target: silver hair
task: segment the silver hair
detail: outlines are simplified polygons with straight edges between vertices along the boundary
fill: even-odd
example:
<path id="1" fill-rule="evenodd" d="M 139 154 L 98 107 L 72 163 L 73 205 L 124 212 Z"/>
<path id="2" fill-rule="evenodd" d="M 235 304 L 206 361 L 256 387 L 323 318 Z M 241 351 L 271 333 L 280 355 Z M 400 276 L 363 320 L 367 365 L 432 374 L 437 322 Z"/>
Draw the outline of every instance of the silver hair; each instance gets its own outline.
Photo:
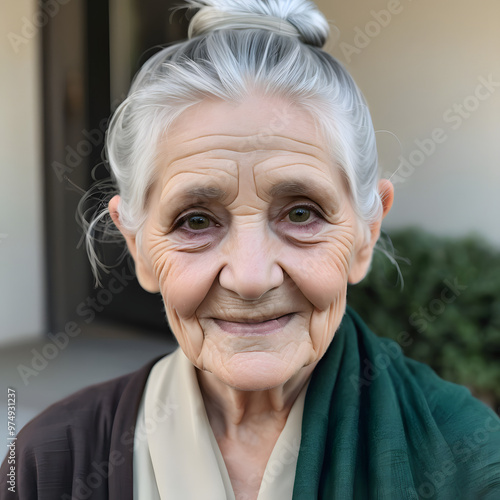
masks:
<path id="1" fill-rule="evenodd" d="M 112 177 L 112 185 L 107 194 L 120 193 L 119 216 L 124 230 L 135 235 L 140 249 L 143 225 L 147 215 L 148 192 L 155 182 L 158 173 L 157 164 L 158 144 L 174 120 L 185 111 L 208 97 L 238 102 L 255 91 L 286 98 L 310 112 L 330 147 L 332 159 L 340 168 L 348 185 L 354 208 L 363 225 L 365 237 L 370 238 L 369 224 L 381 215 L 382 206 L 377 186 L 379 176 L 375 135 L 369 110 L 359 89 L 345 68 L 333 57 L 322 50 L 329 33 L 329 24 L 311 1 L 303 0 L 188 0 L 188 7 L 199 9 L 190 22 L 189 39 L 163 49 L 148 60 L 139 71 L 132 83 L 128 96 L 112 117 L 106 137 L 106 154 Z M 94 275 L 99 284 L 99 267 L 107 271 L 94 249 L 95 231 L 114 236 L 119 234 L 110 219 L 107 207 L 103 206 L 87 221 L 82 209 L 87 250 Z"/>

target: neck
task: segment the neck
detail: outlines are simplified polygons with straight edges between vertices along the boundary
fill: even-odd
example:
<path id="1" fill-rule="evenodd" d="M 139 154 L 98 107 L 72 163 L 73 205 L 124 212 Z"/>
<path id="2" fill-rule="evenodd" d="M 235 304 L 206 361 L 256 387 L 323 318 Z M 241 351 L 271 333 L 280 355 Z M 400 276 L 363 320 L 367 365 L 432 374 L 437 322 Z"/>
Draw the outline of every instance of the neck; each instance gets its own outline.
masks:
<path id="1" fill-rule="evenodd" d="M 198 380 L 210 424 L 216 437 L 234 440 L 239 440 L 243 436 L 247 435 L 248 431 L 254 429 L 262 434 L 263 426 L 271 432 L 281 432 L 286 422 L 289 413 L 298 395 L 308 382 L 315 365 L 315 363 L 304 368 L 284 384 L 270 389 L 258 391 L 242 391 L 226 385 L 210 373 L 197 370 Z"/>

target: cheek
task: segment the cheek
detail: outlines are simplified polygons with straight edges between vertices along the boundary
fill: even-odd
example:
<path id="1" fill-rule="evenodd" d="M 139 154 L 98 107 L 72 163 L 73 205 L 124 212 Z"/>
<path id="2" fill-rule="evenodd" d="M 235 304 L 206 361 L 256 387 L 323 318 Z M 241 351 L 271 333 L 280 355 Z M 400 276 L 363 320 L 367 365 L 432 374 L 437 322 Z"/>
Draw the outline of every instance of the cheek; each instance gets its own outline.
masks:
<path id="1" fill-rule="evenodd" d="M 172 242 L 166 241 L 161 235 L 156 238 L 152 237 L 149 241 L 149 250 L 148 254 L 151 260 L 153 271 L 159 284 L 169 324 L 183 351 L 194 364 L 198 364 L 203 342 L 203 332 L 195 314 L 197 309 L 209 291 L 218 273 L 214 258 L 210 258 L 210 252 L 198 253 L 180 252 Z"/>
<path id="2" fill-rule="evenodd" d="M 341 238 L 335 238 L 309 248 L 297 248 L 287 252 L 287 271 L 293 281 L 300 291 L 314 307 L 310 318 L 309 333 L 314 353 L 311 361 L 317 361 L 324 353 L 328 347 L 342 319 L 345 309 L 349 269 L 352 258 L 353 239 L 350 232 L 344 232 Z"/>
<path id="3" fill-rule="evenodd" d="M 345 296 L 347 288 L 347 281 L 352 255 L 352 239 L 349 233 L 345 233 L 344 238 L 335 238 L 310 247 L 296 247 L 292 249 L 287 249 L 282 260 L 284 268 L 300 291 L 313 305 L 317 310 L 324 311 L 329 309 L 340 294 Z"/>
<path id="4" fill-rule="evenodd" d="M 211 251 L 199 252 L 181 251 L 178 244 L 165 238 L 161 231 L 151 231 L 151 235 L 147 243 L 149 247 L 148 255 L 164 301 L 167 312 L 172 311 L 182 320 L 192 318 L 196 310 L 210 289 L 219 271 Z"/>
<path id="5" fill-rule="evenodd" d="M 181 319 L 188 319 L 194 317 L 196 311 L 205 298 L 217 277 L 219 269 L 217 261 L 211 252 L 199 253 L 192 253 L 173 252 L 169 255 L 165 255 L 166 264 L 160 278 L 160 286 L 162 295 L 167 308 L 174 308 Z"/>

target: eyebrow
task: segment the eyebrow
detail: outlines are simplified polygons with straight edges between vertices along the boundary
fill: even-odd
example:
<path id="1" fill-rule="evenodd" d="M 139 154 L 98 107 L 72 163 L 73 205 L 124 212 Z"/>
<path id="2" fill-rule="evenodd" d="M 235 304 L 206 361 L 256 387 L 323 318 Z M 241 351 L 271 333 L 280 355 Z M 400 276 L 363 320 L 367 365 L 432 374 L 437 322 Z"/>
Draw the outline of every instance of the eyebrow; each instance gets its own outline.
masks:
<path id="1" fill-rule="evenodd" d="M 221 189 L 214 187 L 208 187 L 198 186 L 190 189 L 185 192 L 183 192 L 182 197 L 185 198 L 205 198 L 209 199 L 222 200 L 227 193 Z"/>
<path id="2" fill-rule="evenodd" d="M 271 197 L 298 196 L 304 196 L 314 200 L 315 199 L 322 200 L 334 205 L 335 209 L 337 209 L 338 197 L 335 191 L 330 192 L 324 187 L 315 182 L 305 182 L 298 180 L 293 180 L 289 181 L 283 181 L 275 185 L 270 190 Z"/>
<path id="3" fill-rule="evenodd" d="M 338 210 L 338 198 L 336 192 L 328 190 L 323 186 L 317 183 L 312 181 L 305 182 L 300 180 L 286 180 L 278 183 L 270 188 L 269 193 L 273 198 L 277 198 L 289 196 L 303 196 L 319 202 L 328 203 L 334 210 Z M 194 186 L 180 193 L 180 202 L 191 202 L 195 200 L 201 201 L 205 199 L 220 201 L 222 202 L 228 193 L 222 189 L 211 186 Z"/>
<path id="4" fill-rule="evenodd" d="M 194 186 L 173 195 L 174 198 L 162 196 L 160 204 L 162 210 L 168 210 L 169 205 L 171 207 L 172 200 L 175 199 L 177 204 L 183 204 L 202 203 L 206 200 L 214 200 L 222 202 L 227 195 L 225 191 L 219 188 L 211 186 Z"/>
<path id="5" fill-rule="evenodd" d="M 227 197 L 227 192 L 219 188 L 211 186 L 193 186 L 174 194 L 166 197 L 162 196 L 161 204 L 162 205 L 171 203 L 172 199 L 178 200 L 176 202 L 182 204 L 203 202 L 205 200 L 215 200 L 221 202 Z"/>

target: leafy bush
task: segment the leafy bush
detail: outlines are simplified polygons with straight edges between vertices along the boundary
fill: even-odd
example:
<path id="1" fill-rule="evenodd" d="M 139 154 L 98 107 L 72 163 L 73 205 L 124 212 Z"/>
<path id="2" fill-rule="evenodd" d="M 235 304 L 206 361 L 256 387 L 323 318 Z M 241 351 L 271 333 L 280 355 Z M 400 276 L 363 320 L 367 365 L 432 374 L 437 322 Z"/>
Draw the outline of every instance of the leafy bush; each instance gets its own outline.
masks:
<path id="1" fill-rule="evenodd" d="M 469 387 L 474 395 L 498 410 L 500 405 L 500 253 L 478 237 L 473 236 L 459 240 L 434 236 L 416 228 L 390 233 L 404 281 L 403 289 L 396 268 L 380 251 L 375 253 L 370 274 L 359 284 L 348 288 L 348 302 L 361 316 L 373 331 L 382 336 L 390 337 L 398 341 L 407 356 L 430 365 L 442 378 Z"/>

